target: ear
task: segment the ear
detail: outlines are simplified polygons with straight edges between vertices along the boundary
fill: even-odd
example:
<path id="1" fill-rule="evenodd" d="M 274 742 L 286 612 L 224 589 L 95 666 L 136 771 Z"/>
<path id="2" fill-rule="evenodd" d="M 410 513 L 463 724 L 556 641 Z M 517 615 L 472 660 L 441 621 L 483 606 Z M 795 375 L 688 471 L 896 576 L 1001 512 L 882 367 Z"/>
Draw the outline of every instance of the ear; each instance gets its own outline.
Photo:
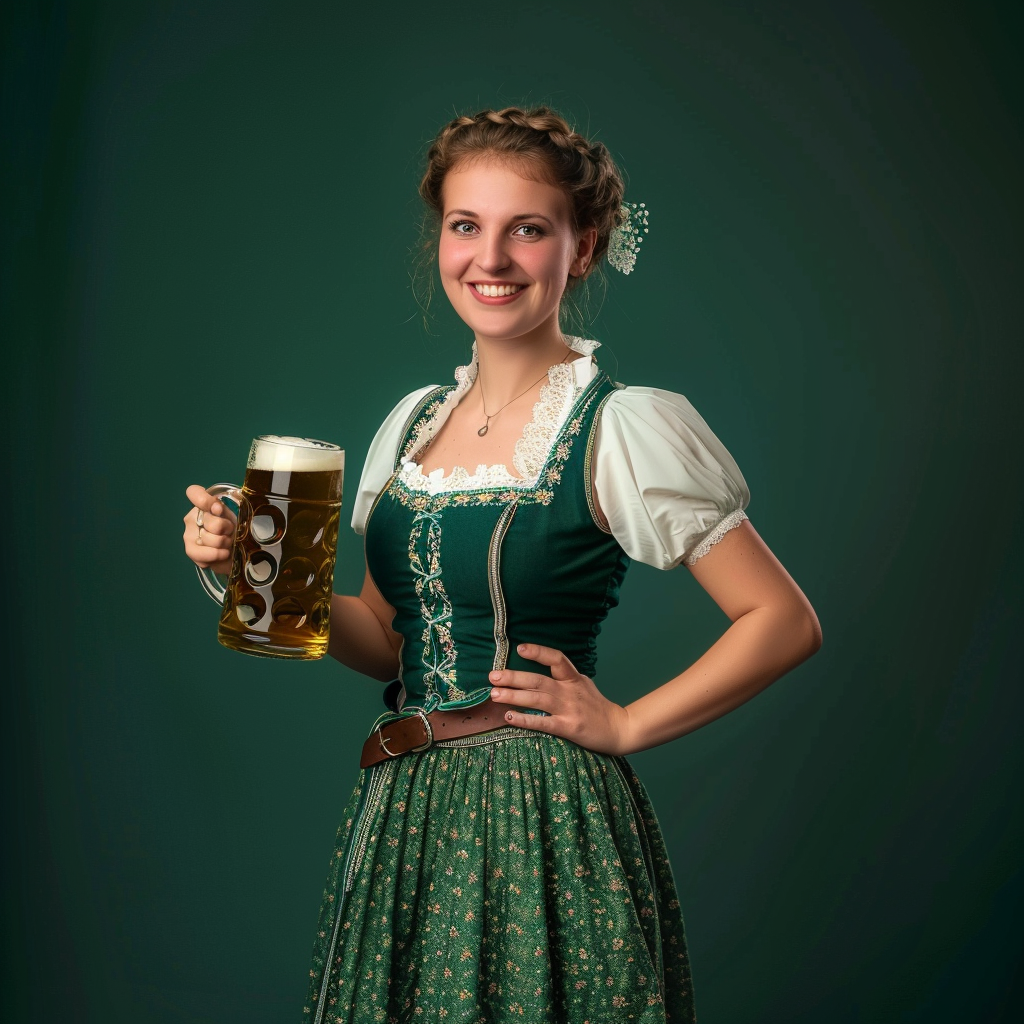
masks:
<path id="1" fill-rule="evenodd" d="M 577 277 L 584 277 L 589 267 L 596 244 L 598 232 L 596 227 L 588 227 L 581 232 L 578 239 L 576 255 L 569 269 L 570 276 Z"/>

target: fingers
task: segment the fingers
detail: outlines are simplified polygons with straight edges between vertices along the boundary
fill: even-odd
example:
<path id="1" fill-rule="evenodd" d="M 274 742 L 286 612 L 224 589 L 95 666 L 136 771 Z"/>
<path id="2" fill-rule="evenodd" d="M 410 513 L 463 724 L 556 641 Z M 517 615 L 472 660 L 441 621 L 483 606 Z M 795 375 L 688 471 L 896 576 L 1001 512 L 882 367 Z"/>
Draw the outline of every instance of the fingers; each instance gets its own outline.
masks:
<path id="1" fill-rule="evenodd" d="M 193 505 L 183 517 L 184 526 L 183 539 L 186 555 L 198 566 L 222 573 L 229 573 L 236 520 L 235 516 L 220 500 L 215 498 L 199 485 L 192 485 L 186 489 L 186 495 Z"/>
<path id="2" fill-rule="evenodd" d="M 221 516 L 201 509 L 193 508 L 187 512 L 183 518 L 187 532 L 190 526 L 194 534 L 201 526 L 203 534 L 203 543 L 216 543 L 218 538 L 227 538 L 229 542 L 233 539 L 235 528 L 235 517 Z"/>
<path id="3" fill-rule="evenodd" d="M 508 711 L 504 716 L 504 721 L 508 724 L 551 734 L 556 734 L 558 719 L 549 715 L 539 715 Z"/>
<path id="4" fill-rule="evenodd" d="M 219 499 L 215 498 L 199 485 L 191 485 L 186 490 L 186 495 L 193 505 L 183 517 L 187 536 L 190 525 L 197 533 L 201 527 L 204 542 L 216 538 L 233 538 L 237 517 Z M 216 539 L 212 545 L 217 546 Z"/>
<path id="5" fill-rule="evenodd" d="M 193 506 L 217 516 L 223 515 L 227 510 L 221 501 L 208 493 L 206 489 L 200 485 L 190 485 L 186 490 L 186 496 Z"/>
<path id="6" fill-rule="evenodd" d="M 233 544 L 234 534 L 234 523 L 198 509 L 193 508 L 185 515 L 183 520 L 185 525 L 183 537 L 187 547 L 189 543 L 199 546 L 203 546 L 229 553 Z"/>
<path id="7" fill-rule="evenodd" d="M 559 703 L 553 694 L 537 689 L 517 689 L 496 687 L 491 690 L 491 699 L 496 702 L 535 709 L 545 711 L 552 715 L 557 709 Z"/>
<path id="8" fill-rule="evenodd" d="M 559 650 L 534 644 L 519 644 L 517 648 L 518 653 L 525 659 L 534 661 L 551 668 L 552 678 L 561 679 L 567 679 L 572 678 L 578 674 L 576 668 L 568 658 Z"/>
<path id="9" fill-rule="evenodd" d="M 530 672 L 511 670 L 506 669 L 501 671 L 492 671 L 488 677 L 491 683 L 530 691 L 537 691 L 551 683 L 551 677 Z"/>

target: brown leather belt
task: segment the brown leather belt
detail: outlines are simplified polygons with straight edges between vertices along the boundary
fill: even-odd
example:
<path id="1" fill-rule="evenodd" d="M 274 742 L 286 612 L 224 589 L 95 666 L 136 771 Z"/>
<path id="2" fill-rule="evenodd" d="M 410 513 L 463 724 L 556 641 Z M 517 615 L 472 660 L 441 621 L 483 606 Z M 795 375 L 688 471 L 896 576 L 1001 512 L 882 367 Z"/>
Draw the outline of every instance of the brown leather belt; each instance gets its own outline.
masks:
<path id="1" fill-rule="evenodd" d="M 485 701 L 467 708 L 451 710 L 436 710 L 429 713 L 419 711 L 383 725 L 372 733 L 363 744 L 360 767 L 365 768 L 401 754 L 426 750 L 435 742 L 483 733 L 507 725 L 504 716 L 507 711 L 520 709 L 512 705 L 494 702 L 488 697 Z"/>

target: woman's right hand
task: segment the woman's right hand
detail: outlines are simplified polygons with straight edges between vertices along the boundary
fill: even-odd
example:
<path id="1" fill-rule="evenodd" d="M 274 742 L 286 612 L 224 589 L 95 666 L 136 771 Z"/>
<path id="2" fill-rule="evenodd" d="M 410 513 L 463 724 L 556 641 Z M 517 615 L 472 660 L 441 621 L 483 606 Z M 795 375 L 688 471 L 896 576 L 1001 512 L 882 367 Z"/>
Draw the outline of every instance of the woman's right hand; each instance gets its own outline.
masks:
<path id="1" fill-rule="evenodd" d="M 230 572 L 236 517 L 219 499 L 212 496 L 200 485 L 191 485 L 186 490 L 186 495 L 192 506 L 184 517 L 184 527 L 183 538 L 186 555 L 198 566 L 226 575 Z"/>

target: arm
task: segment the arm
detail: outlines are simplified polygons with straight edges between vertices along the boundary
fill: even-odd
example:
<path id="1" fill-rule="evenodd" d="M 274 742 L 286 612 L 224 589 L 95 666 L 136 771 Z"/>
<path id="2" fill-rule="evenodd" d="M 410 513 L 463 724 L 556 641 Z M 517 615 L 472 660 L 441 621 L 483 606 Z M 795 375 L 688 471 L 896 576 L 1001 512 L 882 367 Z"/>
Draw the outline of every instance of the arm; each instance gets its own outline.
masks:
<path id="1" fill-rule="evenodd" d="M 691 568 L 693 575 L 733 622 L 720 639 L 690 667 L 666 683 L 623 708 L 604 698 L 590 678 L 580 675 L 561 652 L 535 645 L 522 645 L 520 654 L 551 668 L 551 676 L 508 670 L 491 674 L 495 700 L 548 711 L 548 717 L 509 712 L 509 723 L 561 735 L 600 753 L 629 754 L 670 741 L 720 717 L 744 703 L 819 649 L 822 635 L 814 612 L 803 593 L 747 521 L 733 529 Z"/>
<path id="2" fill-rule="evenodd" d="M 748 521 L 731 531 L 690 569 L 695 578 L 729 618 L 732 624 L 708 651 L 681 674 L 626 707 L 625 745 L 633 752 L 655 746 L 695 730 L 741 705 L 817 651 L 822 643 L 818 619 L 803 593 Z"/>
<path id="3" fill-rule="evenodd" d="M 332 598 L 330 639 L 328 653 L 341 663 L 359 672 L 381 681 L 394 679 L 398 671 L 402 638 L 390 628 L 396 611 L 382 597 L 367 569 L 360 594 L 356 596 L 334 594 Z"/>

